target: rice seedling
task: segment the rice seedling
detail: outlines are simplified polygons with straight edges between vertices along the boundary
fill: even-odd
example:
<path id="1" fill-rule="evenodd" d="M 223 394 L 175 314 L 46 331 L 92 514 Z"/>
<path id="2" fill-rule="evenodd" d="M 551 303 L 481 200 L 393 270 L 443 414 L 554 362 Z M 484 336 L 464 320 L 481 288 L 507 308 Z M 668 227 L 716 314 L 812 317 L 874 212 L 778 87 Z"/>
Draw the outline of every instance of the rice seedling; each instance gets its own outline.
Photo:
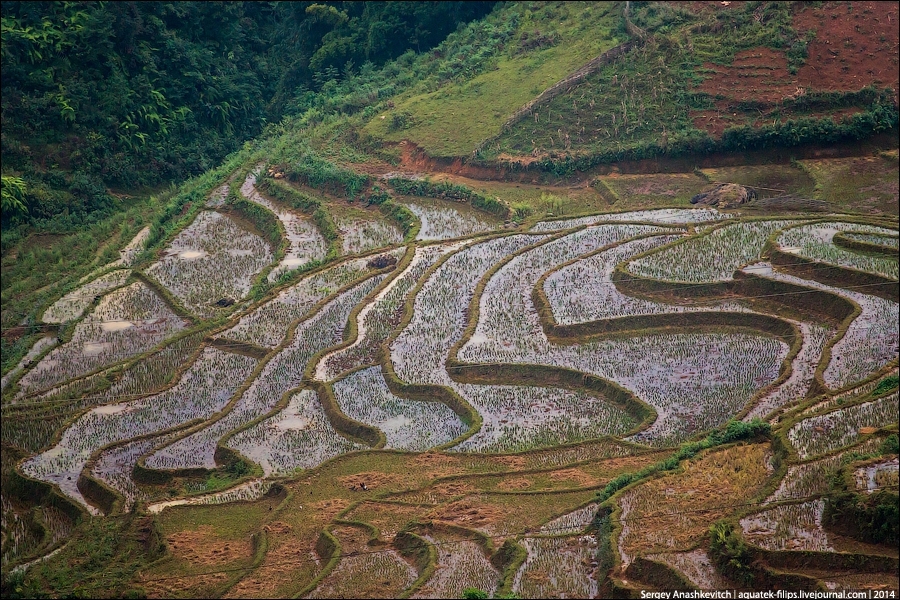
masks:
<path id="1" fill-rule="evenodd" d="M 272 486 L 272 482 L 260 479 L 254 479 L 229 489 L 208 494 L 152 503 L 147 506 L 148 513 L 157 514 L 169 507 L 178 506 L 218 505 L 241 501 L 244 502 L 258 500 L 267 494 Z"/>
<path id="2" fill-rule="evenodd" d="M 149 350 L 170 335 L 184 328 L 185 322 L 171 311 L 159 296 L 142 283 L 136 282 L 125 287 L 117 289 L 103 297 L 94 310 L 76 326 L 70 341 L 53 350 L 19 380 L 20 395 L 34 392 Z"/>
<path id="3" fill-rule="evenodd" d="M 871 493 L 876 490 L 890 487 L 896 488 L 898 484 L 898 475 L 900 475 L 900 462 L 897 457 L 892 457 L 857 469 L 854 474 L 857 489 Z"/>
<path id="4" fill-rule="evenodd" d="M 178 370 L 183 368 L 200 347 L 207 332 L 201 330 L 175 340 L 169 344 L 130 366 L 120 373 L 111 377 L 114 381 L 108 389 L 98 394 L 98 404 L 121 397 L 132 397 L 153 392 L 170 382 Z"/>
<path id="5" fill-rule="evenodd" d="M 334 383 L 333 388 L 335 397 L 342 411 L 352 419 L 375 426 L 386 435 L 386 447 L 412 451 L 420 451 L 449 442 L 466 431 L 467 427 L 451 409 L 442 403 L 404 400 L 393 395 L 389 390 L 379 367 L 372 367 L 357 371 Z"/>
<path id="6" fill-rule="evenodd" d="M 237 450 L 261 466 L 266 476 L 288 474 L 298 469 L 312 468 L 337 455 L 366 447 L 351 441 L 338 434 L 329 421 L 315 392 L 311 390 L 303 390 L 291 397 L 287 407 L 275 415 L 239 432 L 228 440 L 228 446 Z"/>
<path id="7" fill-rule="evenodd" d="M 776 491 L 766 499 L 766 503 L 803 498 L 827 493 L 830 487 L 829 478 L 841 464 L 841 455 L 835 455 L 817 461 L 790 466 Z"/>
<path id="8" fill-rule="evenodd" d="M 730 224 L 707 233 L 667 247 L 652 254 L 628 263 L 627 270 L 639 276 L 669 281 L 692 282 L 727 281 L 732 279 L 735 271 L 747 263 L 758 260 L 766 242 L 772 233 L 798 222 L 785 220 L 749 221 Z"/>
<path id="9" fill-rule="evenodd" d="M 734 510 L 730 505 L 744 502 L 760 489 L 773 472 L 771 448 L 766 444 L 732 446 L 722 450 L 707 453 L 686 463 L 683 471 L 646 481 L 624 492 L 617 500 L 622 509 L 620 519 L 623 528 L 618 541 L 618 548 L 626 567 L 638 554 L 691 550 L 707 535 L 710 523 L 725 516 Z"/>
<path id="10" fill-rule="evenodd" d="M 543 288 L 557 323 L 565 325 L 603 319 L 665 313 L 707 311 L 749 312 L 747 308 L 736 302 L 719 302 L 709 305 L 691 305 L 669 304 L 628 296 L 618 290 L 612 280 L 612 272 L 619 263 L 627 261 L 639 253 L 661 246 L 681 238 L 673 235 L 662 235 L 632 241 L 572 263 L 552 273 L 545 279 Z"/>
<path id="11" fill-rule="evenodd" d="M 214 316 L 217 312 L 216 303 L 224 299 L 236 301 L 242 298 L 250 289 L 253 277 L 273 260 L 272 250 L 262 238 L 242 228 L 230 218 L 218 212 L 202 210 L 190 226 L 177 235 L 167 248 L 162 258 L 145 271 L 174 294 L 186 307 L 203 317 Z"/>
<path id="12" fill-rule="evenodd" d="M 404 238 L 402 231 L 394 225 L 378 218 L 373 214 L 371 218 L 351 217 L 336 217 L 335 221 L 340 234 L 343 254 L 351 254 L 365 252 L 369 250 L 402 243 Z"/>
<path id="13" fill-rule="evenodd" d="M 281 343 L 290 324 L 303 316 L 318 303 L 344 286 L 367 275 L 370 271 L 367 265 L 369 257 L 347 260 L 334 266 L 307 276 L 281 292 L 273 299 L 241 317 L 239 321 L 234 327 L 219 334 L 217 337 L 252 343 L 263 347 L 272 348 Z M 403 248 L 388 253 L 397 259 L 402 256 Z"/>
<path id="14" fill-rule="evenodd" d="M 805 397 L 814 379 L 815 373 L 825 346 L 835 333 L 835 329 L 828 326 L 805 322 L 793 322 L 801 330 L 803 338 L 801 349 L 793 360 L 791 373 L 787 380 L 760 398 L 757 403 L 744 419 L 748 421 L 754 418 L 763 418 L 787 404 Z"/>
<path id="15" fill-rule="evenodd" d="M 150 451 L 153 447 L 168 443 L 177 434 L 166 434 L 166 435 L 144 438 L 113 447 L 101 452 L 94 464 L 91 474 L 117 491 L 124 497 L 123 510 L 128 513 L 137 501 L 146 501 L 150 499 L 149 495 L 136 485 L 132 477 L 132 471 L 139 457 Z"/>
<path id="16" fill-rule="evenodd" d="M 894 279 L 898 279 L 898 262 L 896 258 L 871 255 L 855 252 L 834 244 L 833 237 L 838 231 L 850 231 L 858 233 L 877 234 L 888 236 L 896 236 L 897 232 L 886 228 L 842 222 L 816 223 L 787 229 L 777 238 L 777 245 L 784 251 L 788 251 L 802 257 L 821 262 L 873 273 Z"/>
<path id="17" fill-rule="evenodd" d="M 684 224 L 714 221 L 731 218 L 731 215 L 721 213 L 712 208 L 690 209 L 678 209 L 671 208 L 665 209 L 635 211 L 619 213 L 604 214 L 561 220 L 539 222 L 530 230 L 537 232 L 551 232 L 583 226 L 603 223 L 629 221 L 657 223 L 662 224 Z"/>
<path id="18" fill-rule="evenodd" d="M 450 348 L 464 328 L 466 307 L 480 276 L 494 261 L 534 240 L 525 235 L 485 242 L 461 251 L 446 261 L 432 276 L 416 297 L 414 318 L 392 344 L 392 359 L 400 377 L 409 382 L 449 385 L 474 405 L 486 418 L 480 434 L 461 449 L 498 451 L 522 449 L 594 437 L 612 432 L 624 432 L 635 424 L 621 411 L 594 397 L 551 388 L 523 388 L 515 386 L 482 386 L 459 384 L 451 381 L 443 366 Z M 574 236 L 588 238 L 582 251 L 590 251 L 600 245 L 592 234 Z M 518 413 L 523 410 L 528 410 L 528 419 Z"/>
<path id="19" fill-rule="evenodd" d="M 501 220 L 471 207 L 467 204 L 432 198 L 417 197 L 413 198 L 398 197 L 397 201 L 414 213 L 421 223 L 420 230 L 416 240 L 441 240 L 462 237 L 493 230 L 503 225 Z"/>
<path id="20" fill-rule="evenodd" d="M 274 282 L 283 272 L 298 268 L 310 262 L 323 259 L 327 252 L 328 244 L 314 224 L 307 219 L 296 213 L 285 209 L 272 202 L 260 194 L 255 187 L 257 171 L 248 174 L 240 189 L 241 194 L 248 200 L 262 206 L 274 214 L 282 224 L 288 241 L 288 247 L 280 263 L 268 273 L 268 282 Z"/>
<path id="21" fill-rule="evenodd" d="M 827 534 L 822 526 L 822 518 L 826 501 L 819 499 L 799 504 L 781 505 L 744 518 L 740 522 L 745 539 L 750 543 L 768 550 L 834 551 Z"/>
<path id="22" fill-rule="evenodd" d="M 8 383 L 18 376 L 18 374 L 30 367 L 38 356 L 48 348 L 54 346 L 57 342 L 57 338 L 51 337 L 40 337 L 34 344 L 16 366 L 11 369 L 0 380 L 0 390 L 5 389 Z"/>
<path id="23" fill-rule="evenodd" d="M 30 452 L 37 452 L 45 448 L 50 444 L 58 430 L 80 411 L 97 404 L 97 397 L 86 393 L 105 383 L 106 372 L 102 371 L 94 375 L 78 379 L 45 392 L 17 400 L 13 400 L 4 405 L 0 426 L 2 438 L 6 443 L 18 446 Z"/>
<path id="24" fill-rule="evenodd" d="M 589 598 L 596 597 L 598 592 L 598 583 L 594 576 L 594 571 L 597 565 L 597 539 L 591 535 L 570 537 L 548 537 L 526 538 L 521 541 L 528 553 L 527 559 L 516 574 L 513 586 L 513 592 L 524 598 L 546 598 L 553 597 L 570 598 Z"/>
<path id="25" fill-rule="evenodd" d="M 58 300 L 45 311 L 41 319 L 44 323 L 61 323 L 73 320 L 81 316 L 84 311 L 93 303 L 95 299 L 112 289 L 123 285 L 130 276 L 130 271 L 125 269 L 119 269 L 103 275 L 73 290 Z"/>
<path id="26" fill-rule="evenodd" d="M 417 598 L 460 598 L 466 588 L 476 588 L 486 592 L 490 596 L 497 590 L 500 574 L 485 555 L 481 547 L 474 541 L 463 539 L 459 536 L 439 531 L 434 531 L 422 536 L 435 546 L 438 557 L 437 564 L 433 574 L 412 597 Z"/>
<path id="27" fill-rule="evenodd" d="M 866 395 L 873 391 L 886 377 L 895 376 L 899 373 L 896 367 L 891 370 L 882 378 L 876 378 L 866 383 L 850 388 L 843 392 L 830 396 L 823 400 L 812 405 L 801 412 L 800 415 L 806 416 L 821 412 L 831 408 L 841 406 L 849 401 Z"/>
<path id="28" fill-rule="evenodd" d="M 850 299 L 860 306 L 861 312 L 849 326 L 843 337 L 832 346 L 830 361 L 823 375 L 825 384 L 832 389 L 838 389 L 866 378 L 897 357 L 897 349 L 900 344 L 900 333 L 896 326 L 900 313 L 900 304 L 883 298 L 827 285 L 775 271 L 769 263 L 759 263 L 745 269 L 759 276 L 827 291 Z"/>
<path id="29" fill-rule="evenodd" d="M 517 235 L 492 240 L 474 245 L 454 254 L 435 271 L 416 296 L 414 304 L 414 314 L 410 322 L 391 344 L 391 359 L 399 376 L 407 382 L 449 385 L 450 380 L 444 367 L 451 346 L 459 339 L 465 326 L 468 303 L 479 279 L 493 264 L 509 254 L 536 241 L 533 236 Z"/>
<path id="30" fill-rule="evenodd" d="M 363 532 L 347 527 L 337 527 L 332 531 L 340 544 L 343 555 L 338 564 L 307 597 L 312 598 L 357 597 L 394 597 L 413 583 L 417 576 L 415 569 L 394 550 L 386 550 L 375 553 L 367 550 Z"/>
<path id="31" fill-rule="evenodd" d="M 582 533 L 587 526 L 593 521 L 599 507 L 599 503 L 592 503 L 573 511 L 565 514 L 549 521 L 540 528 L 538 532 L 553 535 L 568 535 Z"/>
<path id="32" fill-rule="evenodd" d="M 678 571 L 699 589 L 705 590 L 726 589 L 734 588 L 733 584 L 723 577 L 716 569 L 705 550 L 701 549 L 691 551 L 648 555 L 646 558 L 665 564 Z"/>
<path id="33" fill-rule="evenodd" d="M 482 427 L 477 433 L 452 450 L 464 452 L 517 452 L 596 438 L 606 435 L 620 435 L 639 424 L 631 415 L 601 396 L 549 387 L 491 386 L 453 383 L 453 388 L 471 404 L 483 417 Z"/>
<path id="34" fill-rule="evenodd" d="M 871 402 L 852 406 L 802 420 L 788 430 L 788 437 L 802 459 L 824 453 L 853 444 L 860 437 L 860 428 L 871 427 L 881 427 L 887 424 L 896 422 L 900 405 L 897 392 L 890 395 Z"/>
<path id="35" fill-rule="evenodd" d="M 401 322 L 407 296 L 428 269 L 444 255 L 459 248 L 463 242 L 435 245 L 417 248 L 410 263 L 403 273 L 398 275 L 366 306 L 357 314 L 357 338 L 352 345 L 325 355 L 316 367 L 315 378 L 321 381 L 331 381 L 337 379 L 340 375 L 358 367 L 374 362 L 381 345 Z"/>
<path id="36" fill-rule="evenodd" d="M 285 392 L 300 386 L 309 360 L 317 353 L 341 341 L 345 324 L 353 307 L 383 280 L 386 275 L 379 275 L 366 280 L 333 299 L 314 315 L 298 325 L 292 341 L 266 364 L 262 371 L 227 414 L 208 426 L 152 454 L 146 461 L 147 466 L 153 468 L 215 468 L 214 452 L 217 442 L 228 433 L 265 414 L 272 410 Z"/>
<path id="37" fill-rule="evenodd" d="M 76 485 L 80 473 L 91 454 L 108 444 L 167 429 L 195 419 L 205 419 L 224 407 L 242 380 L 248 376 L 256 363 L 250 357 L 222 352 L 214 348 L 206 348 L 204 352 L 173 387 L 156 395 L 124 403 L 99 406 L 79 417 L 64 433 L 56 446 L 24 462 L 21 467 L 23 472 L 35 478 L 58 484 L 64 493 L 87 505 Z"/>
<path id="38" fill-rule="evenodd" d="M 787 345 L 772 338 L 742 333 L 660 334 L 612 338 L 575 346 L 554 346 L 548 342 L 530 296 L 532 289 L 542 274 L 554 266 L 600 246 L 653 230 L 651 225 L 607 225 L 588 229 L 537 247 L 516 257 L 497 271 L 486 285 L 481 297 L 479 319 L 474 333 L 458 353 L 460 360 L 475 363 L 499 363 L 542 364 L 571 368 L 612 380 L 627 388 L 656 409 L 659 418 L 652 426 L 631 439 L 645 443 L 662 444 L 680 441 L 694 433 L 718 426 L 743 408 L 756 392 L 777 378 L 781 363 L 788 351 Z M 421 378 L 423 361 L 435 359 L 426 356 L 418 357 L 415 365 Z M 394 354 L 398 375 L 402 367 Z"/>
<path id="39" fill-rule="evenodd" d="M 900 248 L 900 238 L 896 235 L 881 235 L 869 233 L 863 233 L 852 231 L 846 232 L 843 235 L 849 239 L 894 249 Z"/>

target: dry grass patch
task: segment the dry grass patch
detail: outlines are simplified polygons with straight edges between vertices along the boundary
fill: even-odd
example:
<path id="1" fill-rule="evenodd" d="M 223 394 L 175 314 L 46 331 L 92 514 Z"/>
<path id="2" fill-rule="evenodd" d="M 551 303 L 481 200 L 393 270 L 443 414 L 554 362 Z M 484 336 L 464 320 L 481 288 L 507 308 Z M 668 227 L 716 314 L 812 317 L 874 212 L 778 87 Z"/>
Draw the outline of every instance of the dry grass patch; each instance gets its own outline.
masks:
<path id="1" fill-rule="evenodd" d="M 310 505 L 318 515 L 322 517 L 322 520 L 329 520 L 334 518 L 339 513 L 344 510 L 350 505 L 350 501 L 344 498 L 334 498 L 311 503 Z"/>
<path id="2" fill-rule="evenodd" d="M 533 487 L 533 481 L 532 481 L 526 477 L 509 477 L 507 478 L 503 478 L 496 487 L 498 490 L 505 491 L 517 491 L 526 490 Z"/>
<path id="3" fill-rule="evenodd" d="M 205 525 L 194 531 L 183 531 L 169 535 L 166 539 L 169 549 L 176 558 L 187 561 L 192 565 L 219 566 L 233 562 L 241 558 L 249 557 L 252 553 L 252 545 L 249 539 L 242 541 L 221 539 L 211 526 Z"/>
<path id="4" fill-rule="evenodd" d="M 372 525 L 379 530 L 381 538 L 386 541 L 391 541 L 395 535 L 409 523 L 418 519 L 427 511 L 426 507 L 398 504 L 366 501 L 362 503 L 345 516 L 345 519 L 364 522 Z"/>
<path id="5" fill-rule="evenodd" d="M 206 575 L 194 575 L 172 578 L 162 581 L 156 581 L 138 582 L 146 591 L 148 598 L 192 598 L 210 597 L 211 591 L 222 585 L 229 577 L 224 573 L 215 573 Z"/>
<path id="6" fill-rule="evenodd" d="M 735 511 L 734 506 L 750 501 L 762 487 L 772 473 L 770 461 L 772 455 L 769 444 L 734 446 L 721 451 L 704 454 L 701 458 L 688 462 L 680 473 L 650 480 L 624 493 L 617 501 L 622 508 L 623 529 L 619 541 L 620 550 L 627 564 L 633 555 L 659 551 L 689 550 L 701 540 L 708 530 L 711 523 Z"/>
<path id="7" fill-rule="evenodd" d="M 426 514 L 426 518 L 447 522 L 466 527 L 481 528 L 490 525 L 495 525 L 502 521 L 509 511 L 503 507 L 486 505 L 481 502 L 481 498 L 476 496 L 461 499 L 446 505 L 433 509 Z"/>
<path id="8" fill-rule="evenodd" d="M 555 481 L 566 482 L 571 482 L 571 485 L 566 487 L 589 487 L 598 485 L 602 482 L 595 476 L 590 474 L 579 468 L 570 468 L 550 473 L 550 478 Z"/>

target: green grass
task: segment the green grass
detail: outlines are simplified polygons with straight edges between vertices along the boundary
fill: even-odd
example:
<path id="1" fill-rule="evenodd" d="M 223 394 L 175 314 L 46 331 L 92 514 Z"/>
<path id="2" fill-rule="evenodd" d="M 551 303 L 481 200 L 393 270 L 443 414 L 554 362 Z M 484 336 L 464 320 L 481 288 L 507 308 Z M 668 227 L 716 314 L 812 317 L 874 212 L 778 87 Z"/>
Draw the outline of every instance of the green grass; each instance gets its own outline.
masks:
<path id="1" fill-rule="evenodd" d="M 526 32 L 559 36 L 556 45 L 519 54 L 512 50 L 499 58 L 494 68 L 467 81 L 456 81 L 434 91 L 413 90 L 409 94 L 395 100 L 393 108 L 375 116 L 364 128 L 367 133 L 387 141 L 410 140 L 434 156 L 468 156 L 482 140 L 498 135 L 505 120 L 520 107 L 585 63 L 618 43 L 616 30 L 620 16 L 620 6 L 610 3 L 556 3 L 524 10 L 514 40 Z M 396 124 L 405 119 L 407 126 Z"/>
<path id="2" fill-rule="evenodd" d="M 898 215 L 898 185 L 897 176 L 898 162 L 895 154 L 886 153 L 882 156 L 876 156 L 821 160 L 803 160 L 798 162 L 815 182 L 814 198 L 834 203 L 844 210 L 873 214 Z"/>
<path id="3" fill-rule="evenodd" d="M 792 10 L 788 3 L 735 3 L 730 9 L 694 11 L 661 3 L 640 3 L 635 8 L 634 21 L 652 34 L 648 40 L 585 78 L 574 87 L 537 108 L 483 148 L 480 158 L 489 162 L 507 153 L 516 156 L 536 156 L 548 163 L 565 156 L 581 157 L 580 168 L 615 160 L 650 158 L 663 154 L 678 155 L 827 141 L 843 137 L 857 139 L 891 127 L 896 121 L 896 108 L 889 106 L 889 92 L 872 88 L 851 92 L 815 91 L 798 100 L 762 101 L 764 88 L 758 96 L 727 98 L 701 91 L 699 87 L 714 71 L 705 64 L 730 66 L 739 51 L 762 47 L 785 53 L 789 68 L 798 68 L 806 59 L 794 50 L 804 37 L 792 28 Z M 717 113 L 732 130 L 701 131 L 692 121 L 704 111 Z M 850 105 L 863 111 L 841 122 L 842 111 Z"/>

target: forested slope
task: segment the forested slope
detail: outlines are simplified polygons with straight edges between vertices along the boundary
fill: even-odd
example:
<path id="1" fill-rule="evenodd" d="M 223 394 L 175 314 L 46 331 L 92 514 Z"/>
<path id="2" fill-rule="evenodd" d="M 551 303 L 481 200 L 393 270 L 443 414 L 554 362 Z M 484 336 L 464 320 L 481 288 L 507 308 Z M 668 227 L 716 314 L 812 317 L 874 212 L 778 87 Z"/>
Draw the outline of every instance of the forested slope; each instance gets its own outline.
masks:
<path id="1" fill-rule="evenodd" d="M 423 51 L 439 42 L 461 23 L 488 13 L 493 2 L 392 3 L 382 2 L 340 2 L 320 4 L 309 2 L 176 2 L 3 2 L 2 11 L 2 155 L 4 176 L 21 178 L 25 184 L 23 193 L 8 180 L 4 185 L 4 225 L 15 216 L 43 219 L 60 215 L 78 216 L 114 205 L 108 188 L 126 191 L 181 180 L 214 167 L 244 141 L 261 133 L 265 124 L 307 109 L 315 93 L 328 84 L 396 57 L 408 50 Z"/>

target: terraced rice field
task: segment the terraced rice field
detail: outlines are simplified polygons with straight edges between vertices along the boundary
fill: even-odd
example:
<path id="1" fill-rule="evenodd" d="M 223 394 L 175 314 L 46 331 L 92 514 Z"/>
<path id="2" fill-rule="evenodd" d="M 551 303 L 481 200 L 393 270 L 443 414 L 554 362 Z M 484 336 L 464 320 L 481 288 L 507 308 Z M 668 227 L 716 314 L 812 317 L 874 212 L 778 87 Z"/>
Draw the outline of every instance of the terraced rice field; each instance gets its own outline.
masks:
<path id="1" fill-rule="evenodd" d="M 45 311 L 41 320 L 46 323 L 60 323 L 73 320 L 81 316 L 86 309 L 99 297 L 110 290 L 123 285 L 130 276 L 130 271 L 123 269 L 118 269 L 101 276 L 75 289 L 58 300 Z"/>
<path id="2" fill-rule="evenodd" d="M 317 353 L 340 342 L 344 325 L 354 305 L 375 288 L 384 275 L 369 278 L 329 302 L 317 313 L 301 323 L 294 332 L 293 341 L 271 359 L 231 409 L 223 417 L 200 430 L 155 453 L 148 459 L 147 464 L 153 468 L 215 468 L 214 454 L 217 441 L 228 433 L 272 411 L 284 394 L 300 385 L 309 360 Z"/>
<path id="3" fill-rule="evenodd" d="M 216 525 L 213 509 L 235 502 L 267 541 L 254 567 L 249 548 L 237 558 L 231 595 L 262 595 L 273 590 L 283 552 L 298 563 L 290 589 L 307 597 L 373 596 L 459 597 L 467 587 L 531 597 L 595 597 L 605 590 L 596 525 L 615 524 L 611 559 L 621 575 L 639 556 L 671 570 L 698 588 L 729 588 L 708 550 L 710 523 L 728 518 L 748 543 L 765 550 L 836 550 L 821 520 L 833 472 L 855 460 L 853 474 L 861 493 L 896 481 L 896 458 L 877 455 L 899 408 L 896 390 L 869 395 L 896 368 L 898 303 L 881 297 L 807 280 L 762 260 L 770 242 L 801 257 L 896 279 L 896 259 L 886 252 L 867 254 L 834 244 L 836 232 L 856 241 L 896 248 L 895 230 L 829 217 L 828 221 L 747 218 L 710 209 L 670 208 L 529 222 L 530 230 L 503 231 L 502 222 L 463 203 L 415 198 L 400 199 L 422 221 L 418 240 L 403 246 L 400 231 L 358 209 L 335 212 L 345 254 L 358 253 L 279 280 L 283 273 L 324 257 L 324 242 L 310 223 L 257 193 L 249 176 L 241 193 L 279 217 L 290 249 L 278 266 L 268 244 L 227 215 L 204 209 L 145 273 L 172 295 L 168 301 L 124 268 L 95 277 L 49 306 L 43 318 L 46 323 L 71 323 L 62 345 L 46 336 L 4 380 L 4 436 L 28 451 L 17 472 L 52 485 L 92 514 L 100 514 L 78 483 L 84 469 L 122 498 L 120 510 L 146 511 L 175 532 Z M 779 471 L 773 443 L 761 438 L 704 451 L 634 482 L 601 503 L 596 496 L 614 478 L 666 460 L 679 444 L 699 439 L 735 418 L 767 418 L 797 451 Z M 782 282 L 843 297 L 860 309 L 841 323 L 795 306 L 787 293 L 782 305 L 747 301 L 736 286 L 745 274 L 764 284 Z M 719 296 L 638 296 L 616 283 L 623 273 L 652 282 L 724 286 Z M 24 519 L 4 497 L 4 565 L 36 546 Z M 521 564 L 505 573 L 498 547 L 511 538 L 526 551 Z M 422 537 L 432 551 L 414 557 L 400 546 L 406 530 Z M 802 340 L 752 324 L 754 317 L 777 317 Z M 280 285 L 243 303 L 260 271 Z M 322 531 L 329 530 L 340 545 L 339 561 L 330 561 Z M 136 465 L 167 483 L 149 484 L 133 476 Z M 143 238 L 123 252 L 123 268 L 138 254 Z M 8 438 L 8 416 L 28 423 Z M 44 420 L 42 406 L 66 408 Z M 699 317 L 723 324 L 694 328 Z M 667 314 L 666 328 L 646 328 Z M 178 317 L 179 304 L 198 319 Z"/>
<path id="4" fill-rule="evenodd" d="M 802 458 L 823 454 L 855 443 L 864 428 L 877 428 L 892 422 L 900 410 L 900 403 L 897 392 L 880 399 L 832 411 L 822 415 L 810 417 L 799 422 L 789 430 L 788 437 Z"/>
<path id="5" fill-rule="evenodd" d="M 835 551 L 829 541 L 827 534 L 822 526 L 822 516 L 824 512 L 825 500 L 816 500 L 799 504 L 782 505 L 742 519 L 741 526 L 749 542 L 769 550 L 790 550 Z"/>
<path id="6" fill-rule="evenodd" d="M 343 254 L 353 254 L 365 252 L 374 249 L 398 244 L 403 242 L 404 235 L 397 226 L 378 217 L 377 213 L 368 213 L 360 211 L 349 214 L 336 216 L 335 221 L 341 240 Z"/>
<path id="7" fill-rule="evenodd" d="M 449 407 L 439 402 L 417 402 L 399 398 L 390 392 L 379 367 L 371 367 L 353 373 L 333 385 L 334 393 L 341 411 L 354 420 L 374 426 L 384 432 L 387 440 L 386 447 L 412 451 L 420 451 L 446 444 L 466 431 L 466 427 Z"/>
<path id="8" fill-rule="evenodd" d="M 92 454 L 109 444 L 165 430 L 196 419 L 205 419 L 223 408 L 242 380 L 249 375 L 256 363 L 252 358 L 207 348 L 175 386 L 157 395 L 125 403 L 103 405 L 91 410 L 66 429 L 59 443 L 49 450 L 35 457 L 23 465 L 24 472 L 33 477 L 57 483 L 66 493 L 77 499 L 83 499 L 76 485 L 83 466 Z"/>
<path id="9" fill-rule="evenodd" d="M 860 313 L 849 324 L 845 332 L 830 348 L 830 360 L 823 374 L 824 383 L 831 389 L 840 389 L 861 381 L 897 359 L 900 346 L 900 333 L 895 326 L 900 316 L 900 306 L 897 302 L 864 293 L 860 291 L 834 287 L 773 270 L 769 263 L 758 263 L 745 269 L 753 274 L 810 288 L 827 291 L 852 301 L 860 308 Z"/>
<path id="10" fill-rule="evenodd" d="M 772 233 L 798 222 L 796 221 L 774 220 L 739 222 L 714 229 L 700 236 L 683 239 L 682 243 L 673 244 L 642 258 L 631 261 L 626 268 L 633 274 L 659 280 L 695 283 L 714 282 L 730 280 L 736 270 L 748 263 L 758 260 L 765 244 Z"/>
<path id="11" fill-rule="evenodd" d="M 450 598 L 461 597 L 464 590 L 473 587 L 491 593 L 496 590 L 500 575 L 496 568 L 492 565 L 481 546 L 476 542 L 459 535 L 436 531 L 422 536 L 436 548 L 438 560 L 435 572 L 412 597 L 417 598 Z"/>
<path id="12" fill-rule="evenodd" d="M 46 389 L 68 379 L 86 374 L 101 368 L 124 360 L 149 350 L 168 337 L 184 328 L 186 323 L 172 311 L 154 291 L 140 281 L 115 290 L 103 297 L 92 312 L 75 326 L 71 339 L 49 353 L 18 381 L 20 395 Z"/>
<path id="13" fill-rule="evenodd" d="M 523 598 L 545 598 L 552 594 L 561 597 L 586 598 L 595 597 L 598 591 L 598 582 L 592 575 L 597 564 L 596 555 L 597 541 L 592 535 L 571 537 L 545 537 L 527 538 L 521 541 L 528 552 L 528 558 L 516 574 L 513 590 Z"/>
<path id="14" fill-rule="evenodd" d="M 289 474 L 298 469 L 314 467 L 328 459 L 347 452 L 364 448 L 364 446 L 347 439 L 335 431 L 328 419 L 314 391 L 303 390 L 291 396 L 287 406 L 272 417 L 236 434 L 227 443 L 261 466 L 266 476 Z"/>
<path id="15" fill-rule="evenodd" d="M 366 265 L 369 259 L 359 258 L 345 261 L 335 266 L 304 277 L 300 282 L 285 289 L 274 298 L 242 316 L 236 325 L 221 333 L 218 337 L 245 342 L 268 348 L 276 347 L 284 338 L 290 325 L 302 317 L 317 304 L 341 288 L 366 276 L 370 270 Z"/>
<path id="16" fill-rule="evenodd" d="M 490 231 L 498 228 L 503 223 L 497 218 L 475 209 L 465 204 L 444 200 L 429 198 L 405 198 L 398 198 L 420 221 L 421 227 L 416 239 L 421 241 L 452 239 Z"/>
<path id="17" fill-rule="evenodd" d="M 308 597 L 313 598 L 322 598 L 345 597 L 360 595 L 366 598 L 376 593 L 392 597 L 407 587 L 416 579 L 416 571 L 395 551 L 390 550 L 377 553 L 366 552 L 364 531 L 348 527 L 338 527 L 333 532 L 345 554 L 336 567 L 316 588 Z"/>
<path id="18" fill-rule="evenodd" d="M 833 238 L 836 233 L 843 231 L 890 236 L 896 233 L 886 228 L 842 222 L 824 222 L 790 228 L 785 230 L 777 239 L 777 243 L 781 250 L 819 262 L 873 273 L 896 280 L 898 279 L 898 263 L 897 258 L 873 256 L 849 250 L 833 243 Z"/>
<path id="19" fill-rule="evenodd" d="M 556 231 L 589 225 L 614 222 L 643 222 L 663 224 L 683 224 L 702 223 L 727 219 L 730 215 L 718 212 L 714 209 L 658 209 L 654 210 L 625 212 L 540 222 L 533 227 L 531 231 L 542 232 Z"/>
<path id="20" fill-rule="evenodd" d="M 624 243 L 586 258 L 580 259 L 550 273 L 543 283 L 543 289 L 549 301 L 553 315 L 557 323 L 564 325 L 607 319 L 635 316 L 681 312 L 718 311 L 747 312 L 747 308 L 736 302 L 719 302 L 699 305 L 665 304 L 624 294 L 617 289 L 612 279 L 613 271 L 618 264 L 629 261 L 634 256 L 676 241 L 680 236 L 660 235 Z"/>
<path id="21" fill-rule="evenodd" d="M 250 289 L 253 277 L 272 261 L 272 249 L 261 237 L 241 227 L 232 218 L 214 211 L 201 211 L 191 225 L 176 236 L 165 251 L 161 259 L 146 269 L 146 274 L 154 279 L 167 289 L 190 310 L 201 317 L 211 317 L 219 311 L 216 303 L 222 300 L 235 302 L 243 298 Z"/>
<path id="22" fill-rule="evenodd" d="M 626 491 L 618 498 L 617 503 L 623 509 L 617 520 L 623 525 L 617 543 L 622 562 L 627 567 L 637 554 L 692 550 L 708 530 L 708 524 L 732 512 L 735 504 L 745 501 L 763 486 L 773 469 L 771 463 L 771 450 L 767 445 L 760 444 L 751 446 L 736 446 L 717 452 L 710 452 L 687 463 L 683 472 L 650 480 Z"/>
<path id="23" fill-rule="evenodd" d="M 288 247 L 282 260 L 269 273 L 267 277 L 270 282 L 277 280 L 283 272 L 298 268 L 310 262 L 323 259 L 327 251 L 327 245 L 326 241 L 313 223 L 306 218 L 296 213 L 283 208 L 261 195 L 255 188 L 257 173 L 251 171 L 241 186 L 240 191 L 244 198 L 265 208 L 274 214 L 282 224 L 288 243 Z"/>

